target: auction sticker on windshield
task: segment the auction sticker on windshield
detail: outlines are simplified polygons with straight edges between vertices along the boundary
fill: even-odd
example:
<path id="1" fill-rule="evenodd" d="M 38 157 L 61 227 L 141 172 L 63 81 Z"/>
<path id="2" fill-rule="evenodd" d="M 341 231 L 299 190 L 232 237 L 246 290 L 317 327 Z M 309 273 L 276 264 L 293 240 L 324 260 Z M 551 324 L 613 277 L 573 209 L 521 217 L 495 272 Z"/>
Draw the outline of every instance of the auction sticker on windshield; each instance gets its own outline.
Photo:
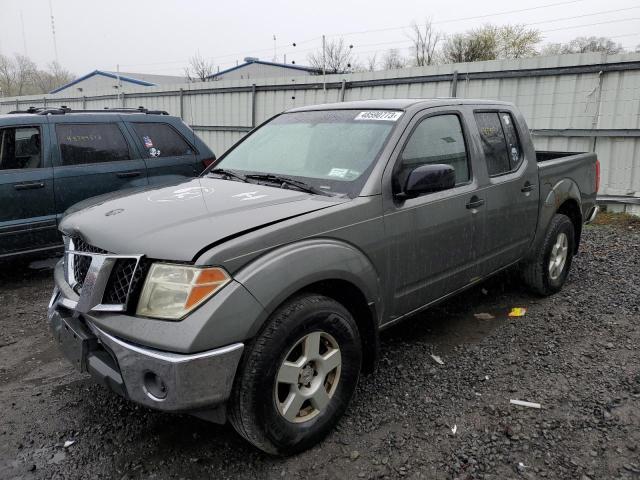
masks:
<path id="1" fill-rule="evenodd" d="M 395 122 L 400 118 L 403 112 L 397 111 L 383 111 L 365 111 L 361 112 L 356 116 L 354 120 L 366 120 L 387 121 L 391 121 Z"/>

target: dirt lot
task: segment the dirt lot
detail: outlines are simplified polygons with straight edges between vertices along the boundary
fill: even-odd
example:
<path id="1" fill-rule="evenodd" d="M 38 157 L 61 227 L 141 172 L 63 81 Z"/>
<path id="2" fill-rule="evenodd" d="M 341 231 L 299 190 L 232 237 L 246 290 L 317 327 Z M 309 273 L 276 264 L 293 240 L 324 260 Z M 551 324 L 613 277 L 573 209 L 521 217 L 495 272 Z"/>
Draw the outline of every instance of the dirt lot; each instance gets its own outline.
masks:
<path id="1" fill-rule="evenodd" d="M 338 429 L 317 447 L 294 458 L 278 459 L 261 454 L 240 439 L 229 426 L 216 426 L 191 417 L 161 414 L 132 405 L 80 375 L 62 359 L 47 330 L 45 311 L 52 285 L 51 270 L 15 265 L 3 268 L 0 277 L 0 409 L 0 478 L 399 478 L 640 478 L 640 226 L 625 222 L 587 228 L 581 254 L 575 260 L 569 282 L 562 293 L 545 300 L 531 296 L 518 286 L 517 278 L 507 273 L 425 314 L 383 333 L 382 359 L 375 374 L 363 378 L 352 405 Z M 509 405 L 509 398 L 542 403 L 542 410 Z M 527 307 L 524 318 L 507 318 L 510 307 Z M 489 313 L 496 318 L 481 321 L 474 313 Z M 436 364 L 430 354 L 440 355 L 445 365 Z M 76 442 L 65 449 L 65 441 Z"/>

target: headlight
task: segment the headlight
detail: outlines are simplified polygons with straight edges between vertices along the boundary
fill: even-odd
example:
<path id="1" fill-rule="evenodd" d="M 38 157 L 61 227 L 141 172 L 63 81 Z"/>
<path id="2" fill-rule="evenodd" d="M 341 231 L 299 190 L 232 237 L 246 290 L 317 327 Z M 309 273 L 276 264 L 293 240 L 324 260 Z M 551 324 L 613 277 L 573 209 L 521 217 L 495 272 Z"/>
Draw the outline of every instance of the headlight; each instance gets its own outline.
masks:
<path id="1" fill-rule="evenodd" d="M 198 267 L 159 263 L 154 263 L 151 267 L 144 285 L 136 311 L 137 315 L 162 319 L 179 320 L 209 298 L 230 281 L 230 277 L 223 269 L 215 267 Z"/>

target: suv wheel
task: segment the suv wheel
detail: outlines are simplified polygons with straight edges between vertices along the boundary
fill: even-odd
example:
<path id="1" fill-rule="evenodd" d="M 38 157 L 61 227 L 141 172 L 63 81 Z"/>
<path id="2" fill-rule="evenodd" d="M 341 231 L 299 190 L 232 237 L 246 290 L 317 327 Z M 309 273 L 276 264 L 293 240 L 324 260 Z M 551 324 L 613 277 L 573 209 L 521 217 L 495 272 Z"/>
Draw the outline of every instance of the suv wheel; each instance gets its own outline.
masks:
<path id="1" fill-rule="evenodd" d="M 526 284 L 536 293 L 546 296 L 558 292 L 562 287 L 568 275 L 573 256 L 574 242 L 574 228 L 572 222 L 566 215 L 556 214 L 552 219 L 540 249 L 532 260 L 524 266 L 523 277 Z"/>
<path id="2" fill-rule="evenodd" d="M 229 419 L 236 430 L 250 442 L 263 451 L 274 454 L 287 455 L 307 449 L 322 439 L 335 425 L 346 409 L 355 390 L 361 367 L 362 355 L 360 337 L 353 317 L 341 304 L 325 296 L 306 294 L 292 299 L 284 304 L 271 316 L 262 332 L 246 349 L 229 404 Z"/>

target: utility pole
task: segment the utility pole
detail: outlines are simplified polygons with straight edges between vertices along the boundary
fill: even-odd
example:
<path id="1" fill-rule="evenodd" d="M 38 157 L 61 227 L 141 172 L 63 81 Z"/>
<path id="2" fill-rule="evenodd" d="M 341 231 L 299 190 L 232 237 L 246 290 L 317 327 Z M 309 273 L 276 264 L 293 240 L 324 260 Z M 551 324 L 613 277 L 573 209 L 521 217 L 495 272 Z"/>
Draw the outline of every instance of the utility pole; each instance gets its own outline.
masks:
<path id="1" fill-rule="evenodd" d="M 273 62 L 277 62 L 277 51 L 276 40 L 276 36 L 274 33 L 273 37 L 274 45 L 274 51 Z"/>
<path id="2" fill-rule="evenodd" d="M 117 64 L 117 69 L 116 73 L 117 79 L 117 104 L 120 104 L 122 85 L 120 77 L 120 71 L 119 64 Z"/>
<path id="3" fill-rule="evenodd" d="M 322 43 L 323 73 L 323 91 L 326 92 L 326 45 L 325 36 L 323 33 L 322 38 Z"/>

